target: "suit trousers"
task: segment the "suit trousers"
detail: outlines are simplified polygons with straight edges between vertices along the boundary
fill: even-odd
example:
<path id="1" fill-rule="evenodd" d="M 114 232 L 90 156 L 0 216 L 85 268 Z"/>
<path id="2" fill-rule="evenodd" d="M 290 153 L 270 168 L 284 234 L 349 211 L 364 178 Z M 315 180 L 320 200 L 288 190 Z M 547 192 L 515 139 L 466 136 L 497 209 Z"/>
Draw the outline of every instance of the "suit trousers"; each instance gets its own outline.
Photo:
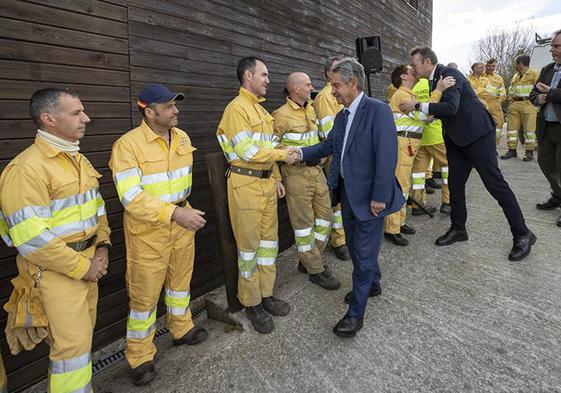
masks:
<path id="1" fill-rule="evenodd" d="M 473 168 L 477 170 L 487 190 L 500 205 L 507 220 L 514 237 L 527 234 L 528 230 L 522 212 L 514 194 L 499 169 L 496 156 L 495 133 L 490 132 L 468 145 L 461 147 L 457 145 L 446 135 L 444 139 L 447 150 L 447 155 L 449 166 L 449 183 L 452 227 L 458 229 L 465 229 L 467 215 L 465 185 Z"/>
<path id="2" fill-rule="evenodd" d="M 442 178 L 443 182 L 442 187 L 442 204 L 449 204 L 448 173 L 448 165 L 446 155 L 446 149 L 443 142 L 439 144 L 433 145 L 421 146 L 415 158 L 412 171 L 412 186 L 411 197 L 424 205 L 426 204 L 426 196 L 425 187 L 427 168 L 429 167 L 431 160 L 434 160 L 435 165 L 438 164 L 441 169 Z"/>
<path id="3" fill-rule="evenodd" d="M 345 191 L 344 181 L 339 181 L 339 187 L 341 190 L 341 202 L 344 228 L 346 236 L 346 243 L 353 263 L 352 284 L 352 294 L 349 305 L 348 316 L 362 319 L 364 316 L 370 290 L 373 285 L 380 285 L 381 273 L 378 263 L 378 257 L 384 225 L 384 218 L 372 216 L 372 220 L 362 221 L 355 216 L 353 212 Z"/>
<path id="4" fill-rule="evenodd" d="M 552 195 L 561 201 L 561 124 L 558 122 L 545 122 L 545 129 L 539 133 L 538 156 L 538 162 L 541 170 L 550 184 Z"/>

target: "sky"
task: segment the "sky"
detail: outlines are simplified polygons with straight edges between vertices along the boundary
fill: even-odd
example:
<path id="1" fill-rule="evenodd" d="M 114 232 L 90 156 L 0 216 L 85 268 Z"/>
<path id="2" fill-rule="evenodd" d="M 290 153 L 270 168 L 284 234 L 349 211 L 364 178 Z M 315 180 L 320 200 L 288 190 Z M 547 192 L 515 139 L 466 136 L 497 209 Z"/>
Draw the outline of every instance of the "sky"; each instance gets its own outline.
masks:
<path id="1" fill-rule="evenodd" d="M 489 30 L 495 28 L 511 28 L 518 20 L 524 25 L 530 25 L 533 31 L 542 36 L 551 36 L 552 32 L 561 29 L 561 0 L 517 0 L 505 1 L 483 0 L 433 0 L 433 27 L 432 46 L 438 56 L 440 63 L 456 62 L 461 70 L 465 72 L 469 71 L 468 58 L 474 44 L 480 38 L 484 37 Z"/>

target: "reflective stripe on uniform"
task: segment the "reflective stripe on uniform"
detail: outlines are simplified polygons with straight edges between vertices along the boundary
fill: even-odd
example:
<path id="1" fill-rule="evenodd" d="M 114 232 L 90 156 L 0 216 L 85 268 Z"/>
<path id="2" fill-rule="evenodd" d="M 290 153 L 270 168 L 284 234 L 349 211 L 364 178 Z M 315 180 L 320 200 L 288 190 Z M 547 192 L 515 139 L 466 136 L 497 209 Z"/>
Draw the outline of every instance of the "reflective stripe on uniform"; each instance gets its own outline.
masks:
<path id="1" fill-rule="evenodd" d="M 261 240 L 260 242 L 256 260 L 257 265 L 266 266 L 270 266 L 275 264 L 278 251 L 278 241 L 268 240 Z"/>
<path id="2" fill-rule="evenodd" d="M 241 159 L 249 162 L 253 156 L 258 152 L 261 147 L 272 149 L 279 145 L 279 138 L 273 134 L 253 132 L 244 130 L 234 136 L 230 142 L 225 135 L 220 135 L 217 136 L 220 145 L 228 161 L 232 161 L 235 159 Z"/>
<path id="3" fill-rule="evenodd" d="M 513 84 L 512 86 L 511 84 L 511 94 L 516 97 L 525 98 L 529 97 L 529 95 L 533 88 L 533 85 L 529 84 L 530 85 L 517 85 Z"/>
<path id="4" fill-rule="evenodd" d="M 147 337 L 155 330 L 156 312 L 155 306 L 151 311 L 142 311 L 130 310 L 127 322 L 127 339 L 143 339 Z"/>
<path id="5" fill-rule="evenodd" d="M 412 173 L 412 189 L 415 190 L 420 190 L 425 189 L 425 176 L 426 176 L 425 172 L 421 172 L 423 173 Z"/>
<path id="6" fill-rule="evenodd" d="M 331 229 L 332 223 L 329 221 L 321 219 L 315 219 L 314 235 L 315 239 L 319 240 L 320 241 L 326 241 L 329 236 Z"/>
<path id="7" fill-rule="evenodd" d="M 89 352 L 74 358 L 64 360 L 50 361 L 50 366 L 49 391 L 59 393 L 89 393 L 91 389 L 92 366 L 91 361 L 91 355 Z"/>
<path id="8" fill-rule="evenodd" d="M 119 198 L 123 206 L 125 207 L 134 200 L 134 198 L 138 195 L 143 191 L 141 185 L 141 172 L 139 168 L 132 168 L 127 170 L 119 172 L 114 175 L 114 181 L 118 192 Z"/>
<path id="9" fill-rule="evenodd" d="M 256 269 L 256 258 L 257 252 L 249 252 L 238 250 L 238 267 L 239 275 L 243 278 L 249 278 L 255 273 Z"/>
<path id="10" fill-rule="evenodd" d="M 298 252 L 306 252 L 312 250 L 314 243 L 315 238 L 313 228 L 309 227 L 304 229 L 294 230 L 295 236 L 295 241 L 297 245 Z"/>
<path id="11" fill-rule="evenodd" d="M 441 171 L 442 181 L 444 185 L 447 185 L 448 183 L 449 172 L 449 168 L 447 167 L 441 167 Z"/>
<path id="12" fill-rule="evenodd" d="M 295 132 L 288 132 L 283 135 L 281 141 L 284 145 L 291 146 L 310 146 L 319 143 L 319 135 L 318 131 L 310 131 L 301 133 Z"/>
<path id="13" fill-rule="evenodd" d="M 395 123 L 397 131 L 404 131 L 413 132 L 417 133 L 422 134 L 424 122 L 422 121 L 400 113 L 393 113 Z"/>
<path id="14" fill-rule="evenodd" d="M 235 160 L 240 159 L 238 155 L 234 152 L 234 150 L 227 137 L 223 134 L 217 136 L 219 143 L 228 162 L 234 161 Z"/>
<path id="15" fill-rule="evenodd" d="M 332 217 L 333 221 L 332 228 L 335 229 L 341 229 L 343 228 L 342 215 L 341 210 L 337 210 L 333 212 L 333 216 Z"/>
<path id="16" fill-rule="evenodd" d="M 176 291 L 166 288 L 165 293 L 164 301 L 167 309 L 167 313 L 173 315 L 184 315 L 189 305 L 190 301 L 190 291 Z"/>
<path id="17" fill-rule="evenodd" d="M 335 116 L 329 115 L 327 116 L 326 116 L 320 120 L 318 125 L 319 133 L 322 137 L 323 139 L 327 139 L 329 133 L 333 127 L 334 121 Z"/>
<path id="18" fill-rule="evenodd" d="M 518 131 L 514 130 L 509 130 L 511 131 L 507 131 L 507 141 L 516 142 L 518 141 Z"/>

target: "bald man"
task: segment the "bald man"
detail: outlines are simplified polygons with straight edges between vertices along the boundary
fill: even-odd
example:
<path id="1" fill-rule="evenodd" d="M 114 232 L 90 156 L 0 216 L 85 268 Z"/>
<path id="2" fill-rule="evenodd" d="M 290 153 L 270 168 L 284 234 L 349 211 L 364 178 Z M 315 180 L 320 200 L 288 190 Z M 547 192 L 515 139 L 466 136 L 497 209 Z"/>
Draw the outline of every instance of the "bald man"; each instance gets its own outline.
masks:
<path id="1" fill-rule="evenodd" d="M 299 256 L 299 270 L 308 273 L 310 281 L 327 290 L 337 290 L 340 286 L 340 282 L 324 267 L 322 254 L 327 244 L 332 224 L 332 215 L 331 204 L 327 182 L 319 161 L 314 162 L 302 163 L 295 166 L 285 165 L 281 166 L 281 172 L 286 190 L 286 195 L 290 220 L 293 228 Z M 282 144 L 287 147 L 305 147 L 319 143 L 318 121 L 310 96 L 313 87 L 309 77 L 303 72 L 294 72 L 287 77 L 286 90 L 288 94 L 285 104 L 273 112 L 274 122 L 274 132 L 280 139 Z"/>

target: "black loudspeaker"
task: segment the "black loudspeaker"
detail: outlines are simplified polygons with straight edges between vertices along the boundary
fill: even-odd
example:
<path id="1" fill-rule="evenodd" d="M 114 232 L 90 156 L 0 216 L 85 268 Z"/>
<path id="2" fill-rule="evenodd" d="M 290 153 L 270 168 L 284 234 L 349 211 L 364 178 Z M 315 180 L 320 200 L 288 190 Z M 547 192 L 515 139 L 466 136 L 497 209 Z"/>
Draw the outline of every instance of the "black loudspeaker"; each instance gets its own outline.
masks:
<path id="1" fill-rule="evenodd" d="M 366 73 L 378 73 L 382 71 L 382 62 L 381 43 L 380 36 L 372 36 L 368 37 L 356 38 L 356 48 L 358 60 L 364 67 Z"/>

